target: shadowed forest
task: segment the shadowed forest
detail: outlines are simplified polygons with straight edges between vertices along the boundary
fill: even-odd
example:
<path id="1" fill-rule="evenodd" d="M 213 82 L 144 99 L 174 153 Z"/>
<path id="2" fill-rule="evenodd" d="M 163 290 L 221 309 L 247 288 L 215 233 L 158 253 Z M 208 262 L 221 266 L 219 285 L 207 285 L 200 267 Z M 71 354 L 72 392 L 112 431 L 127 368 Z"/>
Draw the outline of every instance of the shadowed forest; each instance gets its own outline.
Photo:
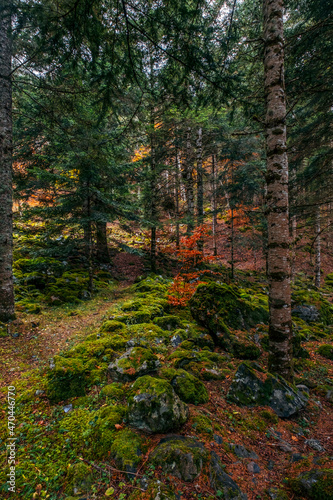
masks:
<path id="1" fill-rule="evenodd" d="M 301 0 L 0 0 L 0 452 L 0 498 L 18 500 L 216 500 L 333 500 L 333 71 L 333 25 L 331 1 Z"/>

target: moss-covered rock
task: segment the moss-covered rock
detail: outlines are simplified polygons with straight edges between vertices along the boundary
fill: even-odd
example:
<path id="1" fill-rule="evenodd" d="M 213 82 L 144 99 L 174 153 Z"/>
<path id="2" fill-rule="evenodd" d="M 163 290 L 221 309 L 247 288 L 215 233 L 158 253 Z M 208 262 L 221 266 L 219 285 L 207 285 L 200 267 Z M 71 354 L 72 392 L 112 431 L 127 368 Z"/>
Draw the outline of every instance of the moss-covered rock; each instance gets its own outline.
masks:
<path id="1" fill-rule="evenodd" d="M 163 369 L 160 374 L 169 380 L 176 393 L 180 398 L 183 402 L 194 404 L 203 404 L 207 403 L 209 399 L 209 395 L 207 390 L 202 382 L 194 376 L 184 370 L 168 369 Z"/>
<path id="2" fill-rule="evenodd" d="M 100 328 L 100 332 L 105 333 L 111 333 L 115 332 L 120 333 L 125 331 L 126 329 L 124 323 L 118 321 L 112 320 L 106 320 L 108 321 L 103 322 Z"/>
<path id="3" fill-rule="evenodd" d="M 190 301 L 190 307 L 192 315 L 201 325 L 208 329 L 218 343 L 223 347 L 229 347 L 230 328 L 237 329 L 251 328 L 257 324 L 268 321 L 268 310 L 267 306 L 264 302 L 261 304 L 259 300 L 255 301 L 255 296 L 250 295 L 240 289 L 229 285 L 212 282 L 208 284 L 202 284 L 198 286 L 197 290 Z"/>
<path id="4" fill-rule="evenodd" d="M 298 478 L 289 480 L 289 485 L 293 493 L 301 496 L 310 500 L 333 500 L 333 469 L 314 469 L 310 471 L 301 473 Z"/>
<path id="5" fill-rule="evenodd" d="M 176 369 L 177 368 L 181 368 L 192 373 L 197 377 L 206 380 L 216 380 L 224 378 L 221 368 L 225 363 L 225 359 L 223 355 L 217 353 L 213 353 L 208 349 L 198 350 L 194 351 L 184 350 L 179 346 L 169 357 Z"/>
<path id="6" fill-rule="evenodd" d="M 323 344 L 317 350 L 319 354 L 328 359 L 333 360 L 333 345 L 327 344 Z"/>
<path id="7" fill-rule="evenodd" d="M 129 424 L 138 429 L 153 433 L 164 432 L 168 432 L 178 428 L 185 423 L 188 417 L 188 407 L 182 402 L 174 391 L 170 383 L 165 380 L 154 378 L 147 375 L 137 379 L 132 386 L 129 399 Z"/>
<path id="8" fill-rule="evenodd" d="M 259 358 L 261 353 L 260 354 L 260 349 L 254 343 L 247 341 L 233 340 L 232 343 L 232 349 L 235 356 L 240 359 L 245 360 L 255 360 Z"/>
<path id="9" fill-rule="evenodd" d="M 87 465 L 82 462 L 77 463 L 69 465 L 67 471 L 66 484 L 67 482 L 66 491 L 68 494 L 81 495 L 85 495 L 90 491 L 93 480 L 92 469 Z"/>
<path id="10" fill-rule="evenodd" d="M 332 325 L 333 321 L 333 305 L 325 298 L 321 292 L 312 290 L 303 289 L 294 291 L 292 295 L 293 307 L 292 314 L 299 317 L 308 323 L 319 321 L 325 325 Z"/>
<path id="11" fill-rule="evenodd" d="M 134 342 L 140 343 L 140 345 L 147 345 L 156 344 L 158 345 L 162 343 L 167 344 L 170 339 L 170 334 L 162 329 L 156 325 L 152 323 L 141 323 L 143 324 L 132 325 L 128 326 L 128 333 L 131 337 L 131 341 Z"/>
<path id="12" fill-rule="evenodd" d="M 100 394 L 101 396 L 106 397 L 111 400 L 118 401 L 119 401 L 124 397 L 124 393 L 125 393 L 123 384 L 117 382 L 113 382 L 113 383 L 107 385 L 102 388 Z"/>
<path id="13" fill-rule="evenodd" d="M 182 329 L 186 327 L 186 323 L 182 319 L 177 316 L 173 315 L 166 315 L 161 317 L 155 318 L 153 322 L 157 325 L 164 330 L 171 331 L 178 329 Z"/>
<path id="14" fill-rule="evenodd" d="M 278 416 L 286 418 L 291 416 L 305 407 L 307 401 L 307 397 L 280 377 L 255 369 L 248 364 L 242 362 L 236 373 L 228 392 L 227 396 L 228 402 L 233 402 L 241 406 L 270 406 Z"/>
<path id="15" fill-rule="evenodd" d="M 131 381 L 139 377 L 157 370 L 161 364 L 157 357 L 149 348 L 143 347 L 132 347 L 121 356 L 109 365 L 108 369 L 111 376 L 114 380 L 124 382 Z"/>
<path id="16" fill-rule="evenodd" d="M 201 473 L 204 463 L 208 461 L 209 453 L 205 448 L 203 444 L 194 439 L 188 438 L 181 436 L 163 438 L 150 456 L 150 461 L 156 466 L 160 466 L 164 474 L 170 474 L 184 481 L 191 482 Z"/>
<path id="17" fill-rule="evenodd" d="M 48 369 L 47 378 L 48 382 L 47 393 L 49 398 L 54 401 L 59 401 L 68 399 L 75 396 L 85 396 L 85 389 L 89 383 L 89 377 L 91 370 L 97 365 L 97 360 L 92 360 L 85 362 L 80 358 L 67 358 L 60 356 L 55 356 L 53 362 L 52 368 Z"/>
<path id="18" fill-rule="evenodd" d="M 129 429 L 125 429 L 118 431 L 111 446 L 111 454 L 115 460 L 118 466 L 121 470 L 125 470 L 129 473 L 135 474 L 137 466 L 140 462 L 143 450 L 143 441 L 140 436 Z"/>

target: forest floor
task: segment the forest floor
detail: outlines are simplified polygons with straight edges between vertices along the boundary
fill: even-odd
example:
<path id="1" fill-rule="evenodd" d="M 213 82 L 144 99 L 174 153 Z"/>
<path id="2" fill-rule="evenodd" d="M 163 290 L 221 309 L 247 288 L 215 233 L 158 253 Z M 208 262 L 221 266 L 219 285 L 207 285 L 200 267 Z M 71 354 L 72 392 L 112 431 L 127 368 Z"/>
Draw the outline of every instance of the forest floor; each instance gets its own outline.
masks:
<path id="1" fill-rule="evenodd" d="M 144 257 L 126 252 L 116 252 L 113 261 L 115 278 L 92 299 L 75 304 L 65 304 L 59 307 L 44 307 L 39 314 L 20 313 L 12 326 L 11 335 L 0 338 L 0 378 L 3 419 L 0 430 L 2 462 L 0 498 L 40 499 L 44 498 L 111 499 L 211 500 L 218 498 L 242 498 L 235 494 L 229 497 L 222 487 L 212 488 L 211 473 L 204 464 L 201 474 L 189 483 L 152 462 L 151 454 L 163 437 L 171 432 L 150 434 L 128 426 L 126 410 L 131 390 L 131 383 L 115 384 L 107 369 L 108 364 L 100 354 L 93 354 L 99 362 L 92 372 L 96 378 L 85 387 L 83 393 L 54 401 L 49 398 L 50 359 L 69 359 L 83 345 L 83 354 L 75 354 L 77 360 L 86 363 L 85 346 L 95 347 L 96 332 L 103 332 L 103 327 L 110 317 L 120 318 L 131 300 L 144 303 L 138 310 L 146 314 L 157 300 L 164 306 L 165 315 L 177 323 L 171 330 L 158 330 L 158 335 L 164 335 L 166 343 L 161 346 L 152 339 L 150 346 L 165 369 L 180 370 L 177 360 L 208 352 L 195 344 L 204 331 L 193 319 L 189 310 L 164 305 L 165 291 L 172 281 L 161 276 L 152 279 L 163 294 L 157 298 L 154 290 L 139 294 L 136 285 L 145 271 Z M 318 353 L 320 345 L 332 345 L 333 333 L 331 326 L 301 324 L 303 332 L 308 331 L 302 339 L 302 347 L 309 354 L 296 360 L 296 381 L 310 387 L 310 397 L 306 408 L 288 419 L 278 417 L 267 407 L 246 408 L 229 402 L 226 395 L 242 360 L 232 357 L 220 347 L 207 344 L 215 361 L 204 358 L 203 365 L 185 369 L 196 376 L 209 395 L 208 402 L 188 402 L 189 417 L 184 425 L 176 430 L 177 434 L 200 441 L 208 452 L 217 454 L 223 468 L 249 500 L 261 499 L 292 500 L 307 498 L 332 499 L 332 478 L 328 491 L 326 485 L 312 496 L 291 480 L 305 471 L 333 471 L 333 360 Z M 17 487 L 16 496 L 7 491 L 5 484 L 6 464 L 6 399 L 8 386 L 16 386 L 16 413 L 17 451 L 16 474 Z M 253 287 L 252 294 L 262 294 L 266 287 L 259 274 L 250 269 L 248 273 L 241 273 L 236 280 L 243 291 Z M 123 448 L 114 450 L 114 443 L 123 436 L 128 440 L 140 441 L 140 455 L 132 469 Z M 304 281 L 303 288 L 309 299 L 313 296 L 317 306 L 324 302 L 333 319 L 332 291 L 327 287 L 319 297 Z M 189 324 L 192 337 L 185 338 L 179 347 L 170 347 L 169 340 L 185 323 Z M 247 343 L 259 332 L 263 339 L 268 329 L 264 327 L 236 332 L 239 339 Z M 85 475 L 92 480 L 74 479 L 71 467 L 76 464 L 86 464 Z M 138 323 L 150 334 L 161 322 L 153 316 Z M 80 374 L 75 366 L 66 365 L 65 371 L 73 378 L 66 378 L 65 385 L 70 391 L 71 384 Z M 122 418 L 111 416 L 111 428 L 103 419 L 105 407 L 118 408 Z M 208 365 L 219 373 L 216 380 L 200 377 Z M 260 346 L 260 356 L 256 361 L 264 370 L 267 365 L 267 352 Z M 124 336 L 128 340 L 135 330 L 130 321 Z M 234 445 L 239 446 L 248 456 L 237 456 Z M 131 479 L 130 469 L 135 471 L 135 480 Z M 108 397 L 105 387 L 112 390 Z M 98 422 L 103 430 L 98 433 Z M 147 480 L 150 485 L 145 493 Z M 90 420 L 95 422 L 92 430 Z M 57 382 L 62 389 L 60 378 Z"/>

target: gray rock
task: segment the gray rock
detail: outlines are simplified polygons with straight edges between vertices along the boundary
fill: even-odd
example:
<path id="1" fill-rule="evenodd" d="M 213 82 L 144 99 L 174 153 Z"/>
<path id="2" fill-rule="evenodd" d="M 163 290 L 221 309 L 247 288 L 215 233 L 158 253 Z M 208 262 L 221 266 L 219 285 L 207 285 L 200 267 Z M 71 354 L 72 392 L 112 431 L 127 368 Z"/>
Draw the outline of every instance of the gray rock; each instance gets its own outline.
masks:
<path id="1" fill-rule="evenodd" d="M 275 466 L 275 462 L 271 460 L 269 460 L 267 465 L 267 469 L 269 470 L 273 470 Z"/>
<path id="2" fill-rule="evenodd" d="M 247 458 L 258 459 L 258 457 L 256 453 L 250 450 L 248 450 L 243 446 L 238 444 L 234 445 L 235 444 L 229 444 L 230 449 L 235 453 L 235 455 L 239 457 L 240 458 Z"/>
<path id="3" fill-rule="evenodd" d="M 260 467 L 254 462 L 250 462 L 247 466 L 247 470 L 251 473 L 253 474 L 257 474 L 260 473 Z"/>
<path id="4" fill-rule="evenodd" d="M 136 346 L 138 347 L 132 347 L 107 367 L 113 380 L 124 382 L 131 381 L 146 374 L 154 372 L 162 365 L 156 356 L 149 348 L 142 347 Z"/>
<path id="5" fill-rule="evenodd" d="M 237 484 L 233 480 L 229 475 L 224 472 L 222 464 L 219 458 L 215 452 L 211 452 L 210 473 L 210 484 L 213 489 L 222 491 L 224 500 L 247 500 L 247 495 L 242 492 Z"/>
<path id="6" fill-rule="evenodd" d="M 174 335 L 171 339 L 171 345 L 174 347 L 178 347 L 182 342 L 183 341 L 181 337 L 178 334 Z"/>
<path id="7" fill-rule="evenodd" d="M 321 444 L 318 440 L 312 439 L 308 439 L 303 443 L 305 444 L 316 451 L 321 452 L 325 451 L 324 447 Z"/>
<path id="8" fill-rule="evenodd" d="M 305 385 L 301 384 L 297 385 L 296 386 L 296 387 L 299 391 L 304 392 L 308 394 L 310 393 L 310 389 Z"/>
<path id="9" fill-rule="evenodd" d="M 128 413 L 129 424 L 138 429 L 152 433 L 165 433 L 173 430 L 179 427 L 185 423 L 188 417 L 188 408 L 186 404 L 181 401 L 174 391 L 170 383 L 165 380 L 154 378 L 147 375 L 138 379 L 132 386 L 132 390 L 129 399 L 129 415 Z"/>
<path id="10" fill-rule="evenodd" d="M 214 434 L 213 437 L 214 441 L 218 444 L 222 444 L 223 442 L 223 438 L 220 436 L 216 434 Z"/>
<path id="11" fill-rule="evenodd" d="M 318 310 L 315 306 L 311 305 L 299 305 L 292 310 L 292 315 L 298 317 L 303 320 L 307 322 L 315 322 L 320 320 L 320 314 Z"/>
<path id="12" fill-rule="evenodd" d="M 36 390 L 35 393 L 36 396 L 40 396 L 46 393 L 45 392 L 44 390 Z"/>
<path id="13" fill-rule="evenodd" d="M 268 406 L 272 408 L 279 417 L 288 418 L 304 408 L 307 402 L 307 398 L 302 392 L 298 391 L 283 379 L 261 370 L 256 370 L 248 364 L 243 363 L 239 366 L 228 392 L 227 397 L 228 401 L 235 403 L 241 406 Z"/>
<path id="14" fill-rule="evenodd" d="M 209 453 L 201 443 L 194 439 L 181 436 L 170 436 L 162 439 L 149 458 L 153 464 L 162 468 L 164 474 L 170 474 L 186 482 L 192 482 L 201 472 L 204 464 L 208 457 Z"/>
<path id="15" fill-rule="evenodd" d="M 300 461 L 305 459 L 306 457 L 299 453 L 295 453 L 291 455 L 291 461 L 292 463 Z"/>
<path id="16" fill-rule="evenodd" d="M 333 403 L 333 390 L 329 390 L 326 395 L 326 399 L 331 403 Z"/>
<path id="17" fill-rule="evenodd" d="M 73 405 L 71 404 L 67 404 L 69 405 L 65 405 L 63 408 L 63 410 L 66 414 L 67 413 L 73 410 Z"/>

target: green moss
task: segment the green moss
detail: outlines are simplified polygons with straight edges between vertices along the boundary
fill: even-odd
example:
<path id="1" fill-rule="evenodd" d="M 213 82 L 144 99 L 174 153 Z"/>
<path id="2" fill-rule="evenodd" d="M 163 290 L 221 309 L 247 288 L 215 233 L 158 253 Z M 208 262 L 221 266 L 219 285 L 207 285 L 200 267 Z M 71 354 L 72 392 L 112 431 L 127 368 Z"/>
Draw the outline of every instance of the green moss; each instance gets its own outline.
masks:
<path id="1" fill-rule="evenodd" d="M 66 488 L 66 492 L 71 494 L 72 493 L 76 496 L 79 494 L 85 494 L 89 492 L 93 481 L 92 468 L 85 464 L 81 462 L 71 465 L 69 463 L 66 480 L 67 483 Z"/>
<path id="2" fill-rule="evenodd" d="M 129 500 L 176 500 L 176 497 L 172 490 L 170 486 L 168 487 L 159 481 L 155 480 L 149 484 L 147 491 L 140 491 L 136 490 L 132 492 L 128 499 Z"/>
<path id="3" fill-rule="evenodd" d="M 168 315 L 157 318 L 154 319 L 154 324 L 155 324 L 164 330 L 171 331 L 175 330 L 176 329 L 183 329 L 185 326 L 184 321 L 179 318 L 178 316 L 172 315 Z"/>
<path id="4" fill-rule="evenodd" d="M 192 426 L 195 430 L 197 433 L 204 434 L 212 434 L 213 432 L 213 428 L 211 420 L 203 414 L 199 414 L 194 417 Z"/>
<path id="5" fill-rule="evenodd" d="M 333 346 L 329 344 L 323 344 L 318 348 L 317 352 L 324 357 L 328 359 L 333 360 Z"/>
<path id="6" fill-rule="evenodd" d="M 269 423 L 274 424 L 278 424 L 279 420 L 278 416 L 271 410 L 266 409 L 261 411 L 259 415 L 263 418 Z"/>
<path id="7" fill-rule="evenodd" d="M 155 354 L 149 348 L 141 347 L 133 347 L 108 367 L 112 377 L 121 381 L 128 381 L 133 380 L 139 376 L 156 370 L 160 366 L 160 362 Z"/>
<path id="8" fill-rule="evenodd" d="M 159 373 L 171 382 L 171 384 L 175 391 L 182 401 L 196 405 L 201 404 L 207 403 L 209 399 L 209 395 L 203 383 L 194 376 L 183 370 L 168 369 L 164 369 Z"/>
<path id="9" fill-rule="evenodd" d="M 320 470 L 314 470 L 307 472 L 301 474 L 298 478 L 289 480 L 289 486 L 294 494 L 301 495 L 310 500 L 333 500 L 333 469 L 322 469 Z"/>
<path id="10" fill-rule="evenodd" d="M 91 360 L 85 363 L 81 358 L 65 358 L 61 356 L 54 356 L 54 368 L 49 370 L 47 374 L 48 385 L 47 392 L 50 399 L 54 401 L 59 401 L 68 399 L 74 396 L 85 396 L 85 389 L 89 383 L 89 373 L 93 367 L 97 364 L 96 360 Z"/>
<path id="11" fill-rule="evenodd" d="M 238 340 L 234 340 L 233 342 L 232 340 L 232 348 L 234 353 L 237 358 L 245 360 L 255 360 L 259 358 L 260 356 L 260 350 L 254 343 L 246 342 Z"/>
<path id="12" fill-rule="evenodd" d="M 118 321 L 112 320 L 107 320 L 102 324 L 100 328 L 100 332 L 105 333 L 117 332 L 118 333 L 122 332 L 126 330 L 126 328 L 124 324 Z"/>
<path id="13" fill-rule="evenodd" d="M 111 400 L 120 401 L 124 396 L 124 388 L 123 384 L 115 382 L 112 383 L 105 386 L 101 389 L 100 395 L 106 397 Z"/>
<path id="14" fill-rule="evenodd" d="M 292 299 L 296 306 L 299 305 L 313 305 L 319 310 L 320 316 L 320 321 L 325 325 L 331 325 L 333 322 L 333 307 L 331 303 L 325 298 L 321 292 L 302 288 L 304 289 L 295 291 L 292 295 Z"/>
<path id="15" fill-rule="evenodd" d="M 111 446 L 111 454 L 116 461 L 118 467 L 124 470 L 128 467 L 133 468 L 137 467 L 140 462 L 143 450 L 144 442 L 140 436 L 129 429 L 125 429 L 117 432 L 114 440 Z"/>
<path id="16" fill-rule="evenodd" d="M 268 321 L 268 314 L 267 299 L 262 295 L 256 297 L 239 288 L 224 284 L 212 283 L 207 284 L 200 284 L 190 302 L 190 307 L 192 315 L 199 323 L 208 328 L 213 335 L 215 335 L 223 347 L 228 347 L 228 338 L 230 334 L 229 328 L 239 329 L 248 328 L 260 323 Z"/>

